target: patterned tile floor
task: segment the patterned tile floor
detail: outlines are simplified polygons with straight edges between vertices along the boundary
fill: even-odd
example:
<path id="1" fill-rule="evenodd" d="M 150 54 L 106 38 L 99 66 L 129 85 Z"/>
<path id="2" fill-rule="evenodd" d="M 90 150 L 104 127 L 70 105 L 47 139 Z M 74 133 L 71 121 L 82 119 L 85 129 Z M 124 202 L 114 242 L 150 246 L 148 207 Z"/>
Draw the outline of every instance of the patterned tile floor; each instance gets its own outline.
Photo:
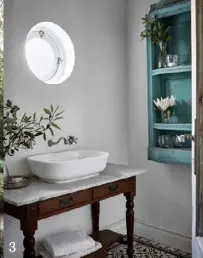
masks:
<path id="1" fill-rule="evenodd" d="M 134 258 L 192 258 L 192 254 L 184 252 L 179 250 L 159 243 L 154 241 L 151 241 L 142 237 L 134 236 Z M 109 251 L 108 256 L 107 258 L 127 258 L 126 249 L 126 245 L 115 243 L 111 248 Z"/>

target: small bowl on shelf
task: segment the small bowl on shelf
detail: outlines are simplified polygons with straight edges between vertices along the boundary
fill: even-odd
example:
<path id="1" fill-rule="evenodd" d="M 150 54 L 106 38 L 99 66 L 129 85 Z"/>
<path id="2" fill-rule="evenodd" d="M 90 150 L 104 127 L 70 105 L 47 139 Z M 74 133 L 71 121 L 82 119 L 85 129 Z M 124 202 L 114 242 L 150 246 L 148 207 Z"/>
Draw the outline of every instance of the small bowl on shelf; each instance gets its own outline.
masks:
<path id="1" fill-rule="evenodd" d="M 15 175 L 17 176 L 8 176 L 4 178 L 4 189 L 16 189 L 25 187 L 30 185 L 31 183 L 31 177 L 29 176 L 19 176 Z"/>
<path id="2" fill-rule="evenodd" d="M 167 55 L 166 57 L 166 61 L 167 67 L 174 67 L 179 65 L 179 56 L 177 55 Z"/>

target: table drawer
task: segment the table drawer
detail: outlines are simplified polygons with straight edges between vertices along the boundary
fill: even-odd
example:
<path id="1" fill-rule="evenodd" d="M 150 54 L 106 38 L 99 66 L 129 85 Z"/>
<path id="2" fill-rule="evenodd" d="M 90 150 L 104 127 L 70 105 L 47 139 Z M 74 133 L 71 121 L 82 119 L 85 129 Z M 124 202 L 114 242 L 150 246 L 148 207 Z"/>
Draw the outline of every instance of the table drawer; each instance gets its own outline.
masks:
<path id="1" fill-rule="evenodd" d="M 77 192 L 70 194 L 65 195 L 57 198 L 55 198 L 41 202 L 39 204 L 39 216 L 41 216 L 52 212 L 69 208 L 82 204 L 91 200 L 91 193 L 90 189 L 86 189 L 88 190 L 85 190 Z"/>
<path id="2" fill-rule="evenodd" d="M 96 187 L 93 190 L 93 199 L 95 200 L 104 197 L 110 196 L 115 193 L 123 193 L 134 189 L 132 188 L 135 187 L 134 182 L 135 178 L 133 181 L 131 177 L 130 179 L 127 179 L 118 181 L 103 185 Z"/>

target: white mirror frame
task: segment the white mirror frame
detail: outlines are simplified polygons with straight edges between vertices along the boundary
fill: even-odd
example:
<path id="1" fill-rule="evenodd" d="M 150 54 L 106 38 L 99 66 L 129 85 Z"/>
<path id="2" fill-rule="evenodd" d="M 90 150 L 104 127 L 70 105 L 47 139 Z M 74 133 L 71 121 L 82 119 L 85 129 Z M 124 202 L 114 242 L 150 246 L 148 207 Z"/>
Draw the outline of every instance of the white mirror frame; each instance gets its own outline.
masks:
<path id="1" fill-rule="evenodd" d="M 34 26 L 29 32 L 26 39 L 25 46 L 25 54 L 28 65 L 32 72 L 38 79 L 47 84 L 57 84 L 61 83 L 67 79 L 71 74 L 73 70 L 75 63 L 75 53 L 73 44 L 70 38 L 66 32 L 62 28 L 55 24 L 50 22 L 43 22 Z M 26 45 L 34 39 L 38 39 L 45 40 L 48 45 L 50 46 L 54 53 L 55 65 L 48 73 L 44 74 L 37 74 L 31 66 L 28 54 L 26 49 Z"/>

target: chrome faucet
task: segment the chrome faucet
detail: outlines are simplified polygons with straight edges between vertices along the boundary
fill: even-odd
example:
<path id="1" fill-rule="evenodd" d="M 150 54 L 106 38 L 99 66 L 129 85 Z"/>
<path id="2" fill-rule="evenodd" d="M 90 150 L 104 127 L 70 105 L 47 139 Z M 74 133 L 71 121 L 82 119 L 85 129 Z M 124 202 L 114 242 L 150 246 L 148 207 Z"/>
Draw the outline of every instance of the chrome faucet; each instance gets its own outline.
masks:
<path id="1" fill-rule="evenodd" d="M 67 136 L 69 137 L 64 138 L 66 137 L 61 137 L 55 142 L 54 142 L 51 140 L 48 141 L 48 146 L 51 147 L 58 144 L 61 140 L 63 140 L 65 145 L 72 145 L 73 143 L 77 144 L 77 140 L 79 139 L 73 136 Z"/>

